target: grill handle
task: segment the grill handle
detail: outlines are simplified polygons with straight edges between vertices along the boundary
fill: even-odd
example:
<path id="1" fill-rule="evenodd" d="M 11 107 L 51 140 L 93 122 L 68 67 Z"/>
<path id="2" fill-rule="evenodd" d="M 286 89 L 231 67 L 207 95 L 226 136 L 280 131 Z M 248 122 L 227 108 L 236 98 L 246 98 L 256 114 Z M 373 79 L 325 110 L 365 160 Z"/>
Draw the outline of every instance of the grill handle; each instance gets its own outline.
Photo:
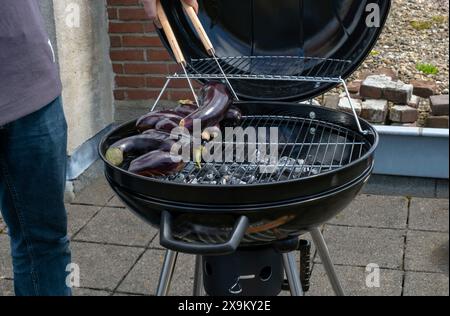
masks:
<path id="1" fill-rule="evenodd" d="M 234 253 L 237 249 L 241 242 L 249 226 L 249 219 L 245 216 L 241 216 L 236 222 L 230 238 L 226 243 L 220 244 L 202 244 L 188 243 L 174 239 L 172 232 L 172 215 L 167 211 L 163 211 L 161 220 L 160 243 L 165 248 L 175 251 L 189 254 L 202 255 L 226 255 Z"/>

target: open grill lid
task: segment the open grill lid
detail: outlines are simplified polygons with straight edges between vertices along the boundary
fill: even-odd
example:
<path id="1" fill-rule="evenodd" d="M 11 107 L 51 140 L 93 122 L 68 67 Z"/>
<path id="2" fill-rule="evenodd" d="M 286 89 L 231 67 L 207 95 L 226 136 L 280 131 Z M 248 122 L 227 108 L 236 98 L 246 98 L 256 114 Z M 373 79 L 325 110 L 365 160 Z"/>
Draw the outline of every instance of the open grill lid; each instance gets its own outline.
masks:
<path id="1" fill-rule="evenodd" d="M 339 70 L 339 75 L 345 78 L 355 71 L 371 51 L 381 33 L 390 10 L 390 0 L 199 0 L 199 17 L 215 48 L 218 57 L 247 56 L 278 56 L 315 57 L 350 61 Z M 336 86 L 336 82 L 313 82 L 258 80 L 232 80 L 232 84 L 240 98 L 250 100 L 277 101 L 303 101 L 324 93 Z M 165 9 L 187 61 L 209 57 L 206 52 L 193 27 L 186 16 L 179 1 L 162 1 Z M 298 75 L 307 76 L 309 70 L 307 63 Z M 159 34 L 168 48 L 167 41 L 164 35 Z M 315 64 L 315 71 L 325 68 Z M 221 61 L 226 69 L 227 61 Z M 229 70 L 234 70 L 230 65 Z M 379 26 L 374 26 L 377 22 Z"/>

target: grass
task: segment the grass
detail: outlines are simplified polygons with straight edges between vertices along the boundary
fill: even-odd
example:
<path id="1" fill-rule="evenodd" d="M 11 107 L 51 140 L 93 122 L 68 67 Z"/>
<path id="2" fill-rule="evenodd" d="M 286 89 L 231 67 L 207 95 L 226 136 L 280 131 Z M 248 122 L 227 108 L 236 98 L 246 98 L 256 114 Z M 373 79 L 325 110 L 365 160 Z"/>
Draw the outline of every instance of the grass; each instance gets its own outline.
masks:
<path id="1" fill-rule="evenodd" d="M 433 24 L 431 21 L 411 21 L 410 24 L 414 29 L 418 31 L 427 30 L 432 28 Z"/>
<path id="2" fill-rule="evenodd" d="M 437 24 L 442 24 L 447 23 L 448 19 L 448 17 L 444 15 L 437 15 L 432 17 L 432 21 Z"/>
<path id="3" fill-rule="evenodd" d="M 419 63 L 416 65 L 416 69 L 423 73 L 427 75 L 437 75 L 439 72 L 439 70 L 437 66 L 431 64 L 425 63 Z"/>
<path id="4" fill-rule="evenodd" d="M 373 49 L 370 53 L 371 56 L 377 56 L 381 54 L 380 51 L 374 50 Z"/>

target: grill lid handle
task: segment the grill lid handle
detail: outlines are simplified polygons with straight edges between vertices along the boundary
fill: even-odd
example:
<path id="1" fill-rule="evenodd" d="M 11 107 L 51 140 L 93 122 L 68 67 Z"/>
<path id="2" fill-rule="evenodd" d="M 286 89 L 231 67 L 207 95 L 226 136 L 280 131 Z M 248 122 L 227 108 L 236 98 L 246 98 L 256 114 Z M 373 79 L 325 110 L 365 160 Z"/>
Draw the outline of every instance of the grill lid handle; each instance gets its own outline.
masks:
<path id="1" fill-rule="evenodd" d="M 241 216 L 236 222 L 230 238 L 227 242 L 220 244 L 204 244 L 188 243 L 174 239 L 172 232 L 172 215 L 167 211 L 162 212 L 160 239 L 160 244 L 166 248 L 174 251 L 198 255 L 226 255 L 234 253 L 237 249 L 241 242 L 249 226 L 249 219 L 245 216 Z"/>

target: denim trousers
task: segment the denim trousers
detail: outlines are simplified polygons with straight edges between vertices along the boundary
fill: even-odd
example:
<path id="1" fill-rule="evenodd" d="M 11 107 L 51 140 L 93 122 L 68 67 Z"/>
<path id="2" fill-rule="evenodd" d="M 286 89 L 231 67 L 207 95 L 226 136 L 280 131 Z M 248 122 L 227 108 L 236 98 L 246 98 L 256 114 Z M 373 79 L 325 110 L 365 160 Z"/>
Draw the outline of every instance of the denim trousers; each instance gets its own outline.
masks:
<path id="1" fill-rule="evenodd" d="M 67 232 L 67 216 L 64 203 L 67 139 L 67 126 L 60 97 L 39 111 L 1 127 L 0 132 L 0 208 L 10 236 L 14 276 L 14 288 L 17 296 L 71 296 L 71 290 L 66 284 L 66 279 L 69 273 L 66 269 L 71 261 L 71 257 Z"/>

